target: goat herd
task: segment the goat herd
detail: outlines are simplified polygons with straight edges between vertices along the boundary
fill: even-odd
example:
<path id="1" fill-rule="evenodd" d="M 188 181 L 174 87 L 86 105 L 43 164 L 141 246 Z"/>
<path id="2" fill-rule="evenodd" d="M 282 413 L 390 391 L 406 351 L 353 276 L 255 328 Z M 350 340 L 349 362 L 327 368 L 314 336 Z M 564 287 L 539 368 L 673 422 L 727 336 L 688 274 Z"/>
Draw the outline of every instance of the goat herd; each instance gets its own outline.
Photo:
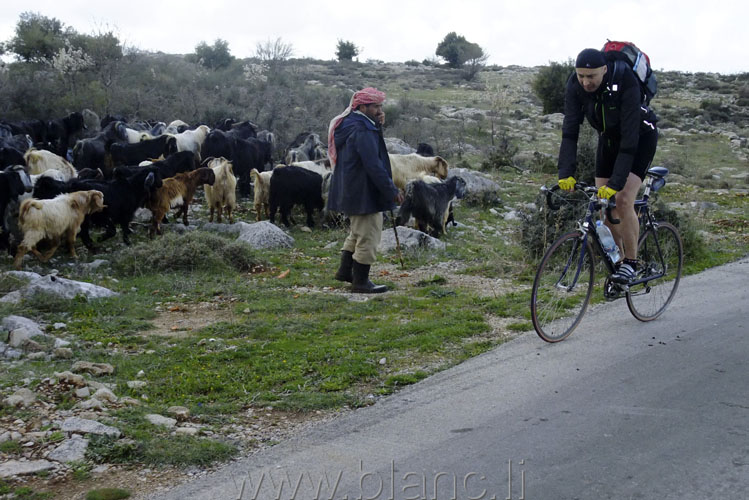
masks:
<path id="1" fill-rule="evenodd" d="M 309 228 L 314 226 L 314 210 L 324 211 L 331 172 L 326 149 L 316 133 L 302 133 L 286 148 L 283 163 L 274 166 L 275 137 L 270 131 L 260 131 L 249 121 L 224 120 L 212 127 L 203 124 L 192 127 L 178 119 L 170 123 L 127 122 L 123 117 L 107 116 L 101 120 L 87 109 L 57 120 L 10 122 L 0 120 L 0 249 L 15 255 L 14 266 L 20 270 L 24 255 L 31 252 L 42 261 L 47 261 L 64 241 L 74 259 L 76 238 L 79 233 L 84 244 L 92 253 L 96 251 L 90 232 L 91 225 L 106 229 L 99 242 L 115 236 L 119 225 L 124 244 L 129 244 L 130 226 L 136 211 L 143 206 L 152 212 L 149 235 L 161 234 L 161 223 L 170 209 L 177 208 L 184 224 L 188 225 L 188 209 L 198 188 L 204 186 L 206 202 L 210 210 L 210 221 L 222 222 L 223 213 L 232 224 L 237 192 L 244 197 L 252 196 L 257 221 L 266 216 L 273 223 L 278 210 L 283 224 L 289 227 L 291 210 L 296 204 L 304 207 Z M 413 154 L 390 154 L 394 184 L 407 194 L 399 212 L 399 222 L 404 223 L 413 215 L 419 228 L 437 237 L 444 232 L 452 199 L 464 196 L 466 183 L 459 177 L 447 179 L 448 163 L 420 144 L 420 150 Z"/>

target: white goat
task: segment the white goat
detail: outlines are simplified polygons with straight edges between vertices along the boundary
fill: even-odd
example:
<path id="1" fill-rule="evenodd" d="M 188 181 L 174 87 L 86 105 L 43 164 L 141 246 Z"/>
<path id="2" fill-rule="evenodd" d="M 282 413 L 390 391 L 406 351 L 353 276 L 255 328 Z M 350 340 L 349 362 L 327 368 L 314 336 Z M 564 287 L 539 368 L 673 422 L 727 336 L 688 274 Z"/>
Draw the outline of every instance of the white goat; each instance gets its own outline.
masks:
<path id="1" fill-rule="evenodd" d="M 178 134 L 174 134 L 174 136 L 177 140 L 177 151 L 184 151 L 188 150 L 195 153 L 196 157 L 200 158 L 201 148 L 207 136 L 210 132 L 210 128 L 206 125 L 201 125 L 194 130 L 187 130 Z"/>
<path id="2" fill-rule="evenodd" d="M 225 207 L 229 220 L 233 225 L 233 211 L 236 210 L 236 186 L 237 182 L 231 162 L 222 157 L 210 160 L 207 166 L 212 169 L 215 175 L 215 181 L 213 185 L 204 185 L 204 188 L 206 201 L 210 208 L 210 214 L 209 221 L 213 223 L 214 210 L 217 211 L 217 222 L 222 223 L 222 211 Z"/>
<path id="3" fill-rule="evenodd" d="M 256 212 L 256 221 L 262 221 L 262 213 L 265 213 L 266 218 L 270 219 L 269 201 L 270 191 L 270 186 L 272 171 L 268 171 L 260 172 L 256 169 L 251 169 L 250 174 L 254 188 L 254 208 Z"/>
<path id="4" fill-rule="evenodd" d="M 62 176 L 52 175 L 56 178 L 66 182 L 73 178 L 77 177 L 77 171 L 67 160 L 56 154 L 46 150 L 29 149 L 25 154 L 24 159 L 28 167 L 30 175 L 36 175 L 43 174 L 49 170 L 56 170 L 60 172 Z"/>
<path id="5" fill-rule="evenodd" d="M 24 255 L 30 251 L 43 262 L 50 259 L 64 238 L 66 242 L 72 257 L 77 258 L 75 250 L 75 240 L 86 215 L 100 211 L 104 209 L 103 192 L 95 190 L 61 194 L 50 200 L 26 199 L 21 204 L 19 214 L 19 225 L 23 235 L 23 239 L 18 248 L 14 262 L 15 269 L 20 269 Z M 43 255 L 36 247 L 41 240 L 49 241 L 50 247 Z"/>
<path id="6" fill-rule="evenodd" d="M 441 179 L 445 179 L 448 174 L 448 164 L 441 156 L 429 157 L 424 157 L 414 153 L 406 155 L 394 154 L 389 154 L 393 177 L 393 182 L 397 188 L 404 190 L 407 183 L 411 180 L 419 178 L 421 174 L 433 175 Z"/>
<path id="7" fill-rule="evenodd" d="M 175 135 L 179 133 L 179 128 L 182 127 L 186 128 L 190 126 L 182 120 L 177 119 L 171 122 L 166 126 L 165 133 Z"/>

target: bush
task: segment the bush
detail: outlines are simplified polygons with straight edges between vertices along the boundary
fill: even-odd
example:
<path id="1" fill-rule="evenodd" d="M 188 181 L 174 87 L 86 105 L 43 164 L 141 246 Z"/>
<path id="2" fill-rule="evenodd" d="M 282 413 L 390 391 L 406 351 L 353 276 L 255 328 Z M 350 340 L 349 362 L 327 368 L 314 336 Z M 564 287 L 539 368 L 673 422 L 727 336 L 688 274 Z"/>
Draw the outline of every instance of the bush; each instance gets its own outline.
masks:
<path id="1" fill-rule="evenodd" d="M 548 247 L 561 235 L 574 229 L 574 224 L 584 213 L 587 207 L 587 198 L 583 193 L 577 192 L 567 194 L 560 191 L 558 200 L 563 201 L 560 210 L 550 210 L 546 204 L 546 199 L 544 193 L 539 193 L 535 201 L 536 211 L 520 211 L 521 225 L 519 236 L 520 243 L 533 261 L 540 260 Z"/>
<path id="2" fill-rule="evenodd" d="M 238 271 L 248 271 L 262 263 L 255 256 L 254 250 L 247 244 L 222 237 L 218 235 L 201 231 L 194 231 L 181 235 L 169 232 L 160 238 L 156 246 L 151 241 L 142 243 L 120 250 L 113 259 L 113 268 L 127 275 L 135 275 L 156 272 L 232 269 Z"/>
<path id="3" fill-rule="evenodd" d="M 550 62 L 549 66 L 542 67 L 532 82 L 532 87 L 535 94 L 542 102 L 544 114 L 558 113 L 564 111 L 564 97 L 567 80 L 574 69 L 574 64 L 571 59 L 565 63 Z"/>

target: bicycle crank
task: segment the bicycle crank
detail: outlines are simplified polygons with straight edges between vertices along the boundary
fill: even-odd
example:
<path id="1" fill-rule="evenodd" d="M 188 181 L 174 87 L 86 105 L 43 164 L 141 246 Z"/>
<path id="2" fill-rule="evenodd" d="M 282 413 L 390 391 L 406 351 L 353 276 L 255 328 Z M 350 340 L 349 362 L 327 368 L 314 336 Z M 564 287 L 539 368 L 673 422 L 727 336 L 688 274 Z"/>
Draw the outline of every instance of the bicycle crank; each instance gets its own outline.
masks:
<path id="1" fill-rule="evenodd" d="M 613 282 L 610 278 L 606 278 L 604 285 L 604 296 L 607 300 L 612 301 L 620 298 L 622 293 L 627 291 L 628 286 L 618 284 Z"/>

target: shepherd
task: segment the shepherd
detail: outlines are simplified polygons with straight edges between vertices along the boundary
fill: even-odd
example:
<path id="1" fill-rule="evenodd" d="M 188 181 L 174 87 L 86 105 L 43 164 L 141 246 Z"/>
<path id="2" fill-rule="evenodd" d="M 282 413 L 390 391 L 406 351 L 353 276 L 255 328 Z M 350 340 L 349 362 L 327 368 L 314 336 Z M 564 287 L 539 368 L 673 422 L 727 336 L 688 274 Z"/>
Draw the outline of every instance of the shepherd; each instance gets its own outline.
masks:
<path id="1" fill-rule="evenodd" d="M 328 133 L 328 153 L 333 171 L 328 202 L 329 210 L 341 212 L 350 218 L 350 232 L 343 244 L 340 266 L 335 276 L 336 280 L 352 282 L 351 291 L 358 293 L 381 293 L 387 290 L 387 285 L 375 285 L 369 279 L 370 266 L 376 261 L 376 249 L 380 242 L 383 226 L 383 212 L 391 210 L 403 201 L 403 195 L 393 184 L 391 167 L 382 131 L 385 117 L 383 109 L 386 94 L 374 88 L 368 87 L 354 93 L 348 107 L 330 122 Z"/>

